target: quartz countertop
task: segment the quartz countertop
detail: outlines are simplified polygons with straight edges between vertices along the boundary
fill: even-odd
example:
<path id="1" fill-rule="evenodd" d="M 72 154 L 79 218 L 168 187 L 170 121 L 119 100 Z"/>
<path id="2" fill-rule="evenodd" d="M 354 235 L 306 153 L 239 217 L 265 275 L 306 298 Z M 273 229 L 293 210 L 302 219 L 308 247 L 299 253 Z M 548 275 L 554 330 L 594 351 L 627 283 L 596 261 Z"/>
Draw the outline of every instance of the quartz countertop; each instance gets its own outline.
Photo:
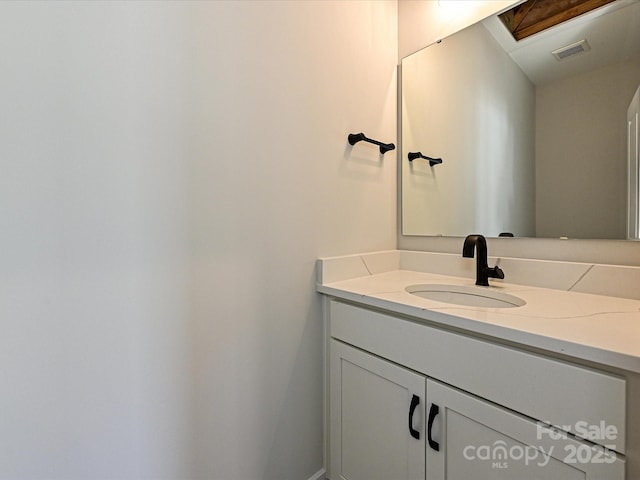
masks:
<path id="1" fill-rule="evenodd" d="M 461 329 L 472 334 L 488 336 L 626 370 L 640 373 L 640 300 L 491 281 L 492 286 L 484 288 L 517 296 L 526 301 L 526 305 L 512 308 L 490 308 L 454 305 L 427 299 L 408 293 L 405 288 L 418 284 L 440 284 L 474 286 L 474 279 L 462 277 L 400 269 L 387 269 L 378 273 L 369 271 L 367 275 L 324 283 L 321 278 L 316 289 L 321 293 L 334 297 L 408 316 L 447 328 Z"/>

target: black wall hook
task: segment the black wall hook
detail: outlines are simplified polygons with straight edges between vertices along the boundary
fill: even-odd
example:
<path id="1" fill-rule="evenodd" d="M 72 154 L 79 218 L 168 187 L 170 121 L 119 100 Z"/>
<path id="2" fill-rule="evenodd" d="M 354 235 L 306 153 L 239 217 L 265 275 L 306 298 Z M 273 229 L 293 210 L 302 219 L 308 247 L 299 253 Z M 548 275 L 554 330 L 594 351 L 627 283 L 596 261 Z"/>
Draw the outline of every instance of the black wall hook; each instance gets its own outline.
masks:
<path id="1" fill-rule="evenodd" d="M 442 158 L 432 158 L 424 155 L 420 152 L 409 152 L 408 155 L 408 159 L 410 162 L 417 158 L 420 158 L 428 160 L 431 167 L 432 167 L 437 164 L 441 164 L 443 162 Z"/>
<path id="2" fill-rule="evenodd" d="M 356 143 L 360 141 L 365 141 L 379 146 L 380 152 L 382 154 L 395 149 L 395 144 L 391 143 L 386 144 L 372 139 L 367 138 L 364 133 L 359 133 L 355 134 L 348 134 L 348 141 L 350 145 L 354 145 Z"/>

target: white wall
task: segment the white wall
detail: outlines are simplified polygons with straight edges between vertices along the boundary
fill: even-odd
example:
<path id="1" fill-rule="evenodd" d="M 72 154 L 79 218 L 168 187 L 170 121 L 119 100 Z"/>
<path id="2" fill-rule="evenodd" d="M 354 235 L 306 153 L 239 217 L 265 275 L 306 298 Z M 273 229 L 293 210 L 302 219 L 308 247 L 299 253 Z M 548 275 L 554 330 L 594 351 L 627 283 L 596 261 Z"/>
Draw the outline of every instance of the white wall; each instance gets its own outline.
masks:
<path id="1" fill-rule="evenodd" d="M 385 141 L 395 141 L 397 34 L 396 3 L 373 0 L 353 2 L 1 2 L 0 7 L 0 106 L 0 222 L 0 479 L 306 479 L 322 467 L 322 353 L 320 304 L 314 289 L 314 264 L 316 257 L 396 247 L 396 202 L 395 151 L 381 157 L 372 145 L 347 145 L 346 134 L 361 131 Z"/>
<path id="2" fill-rule="evenodd" d="M 640 57 L 536 87 L 536 236 L 547 237 L 600 238 L 626 238 L 627 160 L 627 130 L 626 113 L 632 98 L 640 83 Z"/>
<path id="3" fill-rule="evenodd" d="M 398 58 L 401 59 L 427 46 L 483 19 L 491 15 L 508 9 L 514 5 L 523 2 L 524 0 L 404 0 L 398 0 L 398 18 L 399 22 L 398 37 Z"/>

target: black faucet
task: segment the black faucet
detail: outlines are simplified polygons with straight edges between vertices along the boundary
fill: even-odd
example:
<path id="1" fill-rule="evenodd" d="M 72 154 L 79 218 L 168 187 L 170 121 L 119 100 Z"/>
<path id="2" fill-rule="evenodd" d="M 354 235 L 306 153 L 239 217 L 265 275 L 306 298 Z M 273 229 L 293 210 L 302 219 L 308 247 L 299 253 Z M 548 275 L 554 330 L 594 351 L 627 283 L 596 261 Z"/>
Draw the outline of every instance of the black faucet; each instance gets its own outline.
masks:
<path id="1" fill-rule="evenodd" d="M 488 267 L 487 256 L 487 244 L 484 236 L 476 234 L 466 236 L 463 247 L 462 256 L 468 258 L 474 258 L 474 248 L 476 251 L 476 285 L 483 286 L 489 286 L 488 278 L 495 278 L 504 279 L 504 273 L 498 266 L 492 267 Z"/>

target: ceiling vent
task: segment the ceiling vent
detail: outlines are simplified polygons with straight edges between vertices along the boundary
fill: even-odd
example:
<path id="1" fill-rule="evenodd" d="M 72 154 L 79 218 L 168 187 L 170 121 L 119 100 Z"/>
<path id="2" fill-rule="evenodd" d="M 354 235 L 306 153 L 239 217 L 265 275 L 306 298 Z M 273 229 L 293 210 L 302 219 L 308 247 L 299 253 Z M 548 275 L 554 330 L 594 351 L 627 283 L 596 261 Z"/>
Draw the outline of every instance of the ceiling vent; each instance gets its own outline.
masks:
<path id="1" fill-rule="evenodd" d="M 556 59 L 560 61 L 572 56 L 586 52 L 591 49 L 586 39 L 584 39 L 579 41 L 555 50 L 551 52 L 556 58 Z"/>

